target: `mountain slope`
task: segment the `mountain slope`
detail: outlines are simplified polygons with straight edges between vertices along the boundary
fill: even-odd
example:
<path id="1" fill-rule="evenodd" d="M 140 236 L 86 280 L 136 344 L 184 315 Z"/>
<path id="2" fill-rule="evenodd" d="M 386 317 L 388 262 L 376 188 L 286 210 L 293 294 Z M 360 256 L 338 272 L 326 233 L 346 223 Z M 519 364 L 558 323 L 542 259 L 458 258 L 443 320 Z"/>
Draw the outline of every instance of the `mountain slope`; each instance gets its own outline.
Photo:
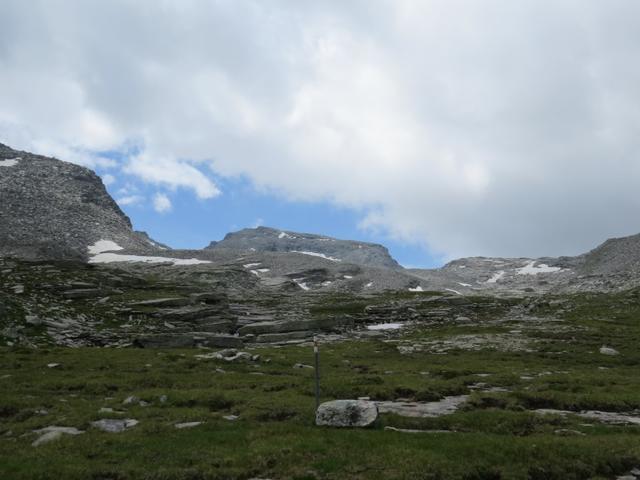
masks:
<path id="1" fill-rule="evenodd" d="M 153 247 L 145 235 L 133 232 L 130 221 L 107 192 L 100 178 L 89 169 L 52 158 L 14 150 L 0 143 L 0 254 L 30 259 L 39 258 L 86 258 L 87 247 L 102 239 L 107 238 L 116 242 L 124 248 L 146 251 Z"/>

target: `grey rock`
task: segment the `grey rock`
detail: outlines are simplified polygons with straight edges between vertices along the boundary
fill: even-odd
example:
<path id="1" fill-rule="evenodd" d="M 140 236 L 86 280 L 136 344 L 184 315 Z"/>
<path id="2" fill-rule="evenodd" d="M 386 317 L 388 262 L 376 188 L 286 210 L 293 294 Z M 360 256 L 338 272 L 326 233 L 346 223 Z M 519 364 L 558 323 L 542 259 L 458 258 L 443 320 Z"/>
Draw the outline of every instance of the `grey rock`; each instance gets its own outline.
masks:
<path id="1" fill-rule="evenodd" d="M 375 402 L 380 413 L 391 413 L 402 416 L 413 417 L 438 417 L 455 413 L 468 399 L 469 395 L 461 395 L 459 396 L 451 396 L 435 402 L 420 402 L 398 401 L 381 401 Z"/>
<path id="2" fill-rule="evenodd" d="M 258 343 L 276 343 L 307 339 L 313 336 L 313 332 L 309 331 L 296 331 L 292 332 L 280 333 L 269 334 L 265 334 L 257 335 L 254 340 Z"/>
<path id="3" fill-rule="evenodd" d="M 191 302 L 191 300 L 187 298 L 162 298 L 158 299 L 155 299 L 137 302 L 130 304 L 130 306 L 135 307 L 156 307 L 160 308 L 167 307 L 181 307 L 189 305 Z"/>
<path id="4" fill-rule="evenodd" d="M 245 345 L 242 339 L 236 336 L 226 335 L 212 335 L 206 337 L 199 343 L 204 346 L 219 348 L 241 348 Z"/>
<path id="5" fill-rule="evenodd" d="M 300 331 L 323 330 L 329 330 L 338 326 L 352 323 L 351 319 L 342 317 L 338 318 L 329 317 L 331 318 L 309 319 L 278 321 L 257 322 L 242 327 L 237 330 L 240 335 L 255 334 L 255 335 L 287 332 Z"/>
<path id="6" fill-rule="evenodd" d="M 124 431 L 129 428 L 133 427 L 139 423 L 137 420 L 131 419 L 103 419 L 96 421 L 92 422 L 91 425 L 96 428 L 105 432 L 112 433 L 119 433 Z"/>
<path id="7" fill-rule="evenodd" d="M 564 436 L 585 436 L 586 434 L 580 431 L 569 429 L 558 429 L 553 431 L 555 435 Z"/>
<path id="8" fill-rule="evenodd" d="M 148 335 L 141 335 L 136 337 L 133 341 L 134 345 L 143 348 L 183 348 L 195 346 L 196 342 L 192 334 L 152 334 Z"/>
<path id="9" fill-rule="evenodd" d="M 102 296 L 106 295 L 106 291 L 99 289 L 95 289 L 79 289 L 71 290 L 63 292 L 63 297 L 70 299 L 82 299 L 93 298 Z"/>
<path id="10" fill-rule="evenodd" d="M 25 318 L 26 323 L 32 325 L 37 326 L 43 324 L 42 319 L 41 319 L 37 316 L 31 315 L 27 315 Z"/>
<path id="11" fill-rule="evenodd" d="M 199 421 L 195 421 L 197 422 L 188 422 L 175 424 L 174 427 L 177 429 L 184 429 L 193 428 L 195 427 L 203 424 L 203 422 Z"/>
<path id="12" fill-rule="evenodd" d="M 366 401 L 356 400 L 336 400 L 321 404 L 316 413 L 316 425 L 322 426 L 345 427 L 366 427 L 371 425 L 376 421 L 378 414 L 378 409 L 375 403 Z"/>
<path id="13" fill-rule="evenodd" d="M 297 363 L 293 365 L 294 370 L 295 369 L 311 369 L 315 368 L 313 366 L 300 363 Z"/>
<path id="14" fill-rule="evenodd" d="M 56 440 L 60 438 L 64 435 L 78 435 L 84 433 L 84 431 L 81 431 L 73 427 L 65 427 L 52 426 L 37 430 L 34 430 L 34 433 L 41 435 L 37 440 L 32 443 L 32 446 L 36 447 Z"/>
<path id="15" fill-rule="evenodd" d="M 604 355 L 613 356 L 619 355 L 619 352 L 616 350 L 612 348 L 604 346 L 603 346 L 599 349 L 599 353 Z"/>

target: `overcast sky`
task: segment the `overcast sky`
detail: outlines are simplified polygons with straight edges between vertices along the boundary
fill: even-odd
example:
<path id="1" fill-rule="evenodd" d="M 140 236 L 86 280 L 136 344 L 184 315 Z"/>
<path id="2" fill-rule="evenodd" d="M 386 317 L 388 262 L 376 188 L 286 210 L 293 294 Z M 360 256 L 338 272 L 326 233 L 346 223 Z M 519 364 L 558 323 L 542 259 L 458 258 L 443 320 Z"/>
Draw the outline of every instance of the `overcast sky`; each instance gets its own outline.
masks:
<path id="1" fill-rule="evenodd" d="M 189 1 L 1 0 L 0 5 L 0 142 L 97 168 L 135 224 L 145 226 L 161 241 L 177 241 L 175 225 L 197 240 L 217 222 L 216 211 L 239 212 L 238 227 L 267 222 L 314 232 L 354 235 L 414 249 L 404 263 L 427 265 L 454 257 L 472 255 L 528 256 L 578 254 L 608 238 L 640 232 L 640 2 L 636 0 L 483 0 Z M 341 228 L 326 227 L 337 214 Z"/>

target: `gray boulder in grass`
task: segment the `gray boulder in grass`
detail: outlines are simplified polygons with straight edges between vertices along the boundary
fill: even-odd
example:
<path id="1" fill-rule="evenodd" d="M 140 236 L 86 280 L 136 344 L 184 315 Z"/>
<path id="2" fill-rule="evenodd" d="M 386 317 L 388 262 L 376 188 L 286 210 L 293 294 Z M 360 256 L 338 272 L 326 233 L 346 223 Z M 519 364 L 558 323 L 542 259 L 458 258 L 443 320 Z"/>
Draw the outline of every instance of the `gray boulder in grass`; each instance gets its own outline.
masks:
<path id="1" fill-rule="evenodd" d="M 371 425 L 376 421 L 378 414 L 378 410 L 376 404 L 372 402 L 360 400 L 336 400 L 323 403 L 318 408 L 316 415 L 316 425 L 321 426 L 344 427 L 366 427 Z"/>

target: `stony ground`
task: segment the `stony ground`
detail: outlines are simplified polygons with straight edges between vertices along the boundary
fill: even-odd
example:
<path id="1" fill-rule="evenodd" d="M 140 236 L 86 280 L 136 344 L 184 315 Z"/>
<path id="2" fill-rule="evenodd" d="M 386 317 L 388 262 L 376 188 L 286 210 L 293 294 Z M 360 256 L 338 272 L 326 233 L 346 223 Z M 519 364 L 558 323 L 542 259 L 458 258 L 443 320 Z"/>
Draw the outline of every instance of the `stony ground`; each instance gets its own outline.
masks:
<path id="1" fill-rule="evenodd" d="M 381 414 L 373 428 L 350 430 L 314 426 L 312 350 L 308 343 L 279 345 L 246 344 L 239 352 L 204 349 L 73 348 L 13 346 L 0 351 L 0 478 L 21 479 L 190 479 L 267 478 L 386 479 L 390 478 L 469 479 L 612 479 L 637 472 L 640 465 L 640 351 L 640 298 L 635 290 L 614 295 L 551 297 L 488 309 L 443 322 L 420 315 L 405 319 L 406 327 L 397 331 L 361 331 L 359 336 L 327 334 L 321 346 L 322 400 L 368 397 L 378 403 Z M 342 299 L 325 303 L 325 310 L 354 312 L 355 305 Z M 426 295 L 417 304 L 428 304 Z"/>

